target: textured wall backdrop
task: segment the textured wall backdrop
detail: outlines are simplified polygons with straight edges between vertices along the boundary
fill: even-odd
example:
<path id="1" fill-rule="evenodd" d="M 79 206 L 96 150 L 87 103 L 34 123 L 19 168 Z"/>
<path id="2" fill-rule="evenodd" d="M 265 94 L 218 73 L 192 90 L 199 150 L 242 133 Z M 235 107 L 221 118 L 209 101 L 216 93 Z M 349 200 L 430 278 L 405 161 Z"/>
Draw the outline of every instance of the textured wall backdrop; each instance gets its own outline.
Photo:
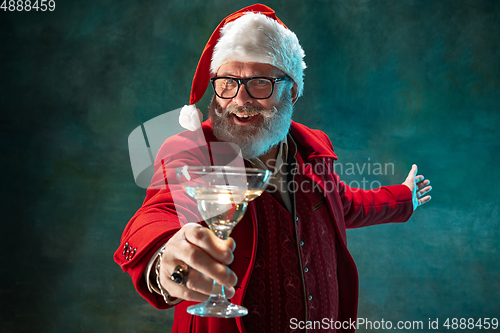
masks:
<path id="1" fill-rule="evenodd" d="M 136 293 L 129 279 L 111 259 L 124 226 L 143 201 L 145 192 L 134 184 L 128 153 L 127 137 L 139 124 L 187 103 L 193 74 L 204 44 L 222 18 L 252 2 L 221 0 L 217 1 L 57 0 L 55 12 L 12 12 L 0 10 L 0 97 L 3 184 L 1 206 L 2 217 L 0 294 L 1 332 L 169 332 L 173 311 L 156 311 Z M 267 2 L 298 36 L 306 53 L 305 95 L 297 102 L 294 119 L 330 135 L 341 164 L 393 163 L 395 172 L 383 175 L 344 169 L 340 175 L 345 182 L 378 180 L 385 185 L 403 182 L 412 163 L 418 163 L 420 172 L 433 181 L 433 201 L 416 211 L 410 222 L 348 231 L 349 246 L 360 273 L 360 317 L 372 320 L 421 320 L 427 325 L 428 319 L 500 317 L 499 175 L 500 119 L 500 2 L 495 0 L 392 0 L 284 1 Z M 205 110 L 210 96 L 209 92 L 198 106 Z"/>

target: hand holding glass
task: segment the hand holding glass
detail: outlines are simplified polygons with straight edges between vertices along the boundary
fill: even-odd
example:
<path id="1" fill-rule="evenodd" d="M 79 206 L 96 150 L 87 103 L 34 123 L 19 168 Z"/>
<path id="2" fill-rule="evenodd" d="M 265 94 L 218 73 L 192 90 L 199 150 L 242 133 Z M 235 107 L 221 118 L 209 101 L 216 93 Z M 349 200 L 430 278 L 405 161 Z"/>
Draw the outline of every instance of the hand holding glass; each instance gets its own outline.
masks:
<path id="1" fill-rule="evenodd" d="M 193 167 L 184 166 L 176 169 L 176 176 L 181 185 L 190 196 L 196 199 L 199 210 L 208 227 L 221 239 L 227 240 L 233 228 L 243 217 L 249 202 L 260 196 L 267 186 L 270 178 L 270 172 L 266 170 L 253 169 L 240 167 L 209 166 Z M 223 287 L 214 281 L 212 293 L 205 302 L 188 307 L 187 312 L 193 315 L 231 318 L 245 315 L 249 312 L 245 307 L 233 304 L 226 299 Z"/>

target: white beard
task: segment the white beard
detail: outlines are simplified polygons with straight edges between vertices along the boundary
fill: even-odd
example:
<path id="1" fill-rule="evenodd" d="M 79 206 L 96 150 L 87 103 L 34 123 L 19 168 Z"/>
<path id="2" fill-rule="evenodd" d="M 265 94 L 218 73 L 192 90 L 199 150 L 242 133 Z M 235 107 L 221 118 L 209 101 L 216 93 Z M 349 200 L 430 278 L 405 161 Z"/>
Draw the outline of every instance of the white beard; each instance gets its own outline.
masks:
<path id="1" fill-rule="evenodd" d="M 223 110 L 214 96 L 209 107 L 209 117 L 212 121 L 213 133 L 219 141 L 235 143 L 240 147 L 242 154 L 245 159 L 253 159 L 266 154 L 269 150 L 277 145 L 287 135 L 291 123 L 291 119 L 293 111 L 293 106 L 290 92 L 284 93 L 278 106 L 270 110 L 259 107 L 247 106 L 242 107 L 234 106 L 227 107 Z M 254 114 L 260 113 L 264 119 L 259 125 L 239 126 L 233 123 L 231 118 L 233 113 L 239 111 Z"/>

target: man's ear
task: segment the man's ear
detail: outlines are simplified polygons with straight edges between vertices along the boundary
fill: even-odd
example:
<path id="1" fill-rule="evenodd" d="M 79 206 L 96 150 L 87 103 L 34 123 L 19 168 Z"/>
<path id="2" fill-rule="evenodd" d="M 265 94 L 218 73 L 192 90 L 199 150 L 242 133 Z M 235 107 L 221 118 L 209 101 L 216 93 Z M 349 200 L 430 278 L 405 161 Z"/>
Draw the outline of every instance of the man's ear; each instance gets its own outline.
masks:
<path id="1" fill-rule="evenodd" d="M 292 89 L 291 87 L 292 104 L 296 104 L 295 103 L 298 98 L 298 91 L 296 83 L 294 82 Z"/>

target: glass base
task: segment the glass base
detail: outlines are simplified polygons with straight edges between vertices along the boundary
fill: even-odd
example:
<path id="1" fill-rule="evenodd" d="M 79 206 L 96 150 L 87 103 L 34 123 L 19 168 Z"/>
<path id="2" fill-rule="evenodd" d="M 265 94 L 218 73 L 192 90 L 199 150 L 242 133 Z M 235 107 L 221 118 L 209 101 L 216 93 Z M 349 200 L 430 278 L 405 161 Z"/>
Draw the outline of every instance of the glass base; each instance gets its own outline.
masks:
<path id="1" fill-rule="evenodd" d="M 245 307 L 237 305 L 231 303 L 224 297 L 221 295 L 219 296 L 211 296 L 205 302 L 195 305 L 193 305 L 187 308 L 187 312 L 192 315 L 196 315 L 204 317 L 232 318 L 247 315 L 248 311 Z"/>

